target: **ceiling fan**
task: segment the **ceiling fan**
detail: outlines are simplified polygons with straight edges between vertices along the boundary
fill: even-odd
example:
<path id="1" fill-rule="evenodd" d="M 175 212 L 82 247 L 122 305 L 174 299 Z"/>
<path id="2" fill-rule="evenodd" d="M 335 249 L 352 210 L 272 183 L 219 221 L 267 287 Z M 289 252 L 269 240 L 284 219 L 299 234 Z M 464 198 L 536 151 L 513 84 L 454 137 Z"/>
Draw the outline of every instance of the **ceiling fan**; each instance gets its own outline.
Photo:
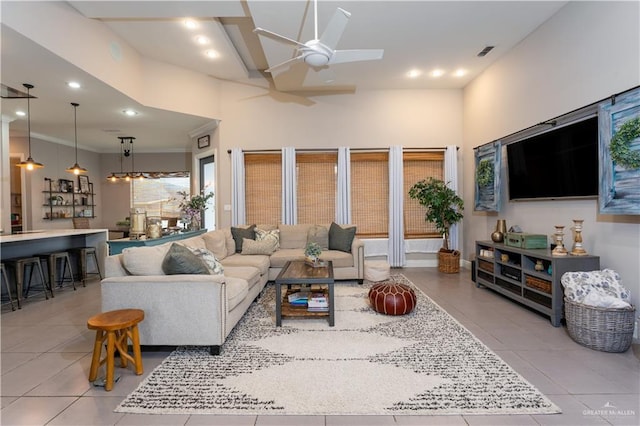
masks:
<path id="1" fill-rule="evenodd" d="M 270 38 L 278 42 L 296 47 L 297 55 L 293 58 L 268 68 L 265 72 L 272 72 L 277 69 L 289 66 L 298 62 L 303 62 L 316 69 L 329 66 L 333 64 L 382 59 L 384 50 L 378 49 L 334 50 L 352 14 L 338 7 L 321 36 L 318 40 L 317 0 L 314 0 L 314 31 L 315 38 L 304 43 L 300 42 L 259 27 L 254 29 L 254 33 Z"/>

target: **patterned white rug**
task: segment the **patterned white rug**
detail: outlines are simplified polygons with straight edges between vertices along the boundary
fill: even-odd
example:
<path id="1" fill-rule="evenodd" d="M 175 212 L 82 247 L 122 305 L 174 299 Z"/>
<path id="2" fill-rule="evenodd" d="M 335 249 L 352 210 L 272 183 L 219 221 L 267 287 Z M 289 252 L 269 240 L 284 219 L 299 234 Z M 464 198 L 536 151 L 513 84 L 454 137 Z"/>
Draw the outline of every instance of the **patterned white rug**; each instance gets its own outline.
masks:
<path id="1" fill-rule="evenodd" d="M 219 356 L 210 356 L 205 348 L 179 348 L 168 357 L 116 408 L 116 412 L 158 414 L 346 415 L 557 414 L 561 410 L 402 275 L 394 275 L 392 280 L 410 285 L 415 289 L 418 301 L 415 310 L 406 316 L 388 316 L 376 313 L 370 308 L 367 296 L 370 284 L 336 284 L 336 326 L 330 328 L 326 319 L 284 319 L 282 328 L 275 328 L 275 291 L 272 285 L 267 286 L 261 298 L 253 304 L 229 337 Z"/>

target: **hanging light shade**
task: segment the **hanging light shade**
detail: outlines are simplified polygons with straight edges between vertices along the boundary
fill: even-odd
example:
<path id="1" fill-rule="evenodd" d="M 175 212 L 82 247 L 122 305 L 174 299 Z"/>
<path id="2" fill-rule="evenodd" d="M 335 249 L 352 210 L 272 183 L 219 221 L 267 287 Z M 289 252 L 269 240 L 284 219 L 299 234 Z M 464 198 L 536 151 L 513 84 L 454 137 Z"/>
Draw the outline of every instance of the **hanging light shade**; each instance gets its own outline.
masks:
<path id="1" fill-rule="evenodd" d="M 28 170 L 32 170 L 44 167 L 42 163 L 37 162 L 32 158 L 31 151 L 31 143 L 30 120 L 30 91 L 34 86 L 25 82 L 23 85 L 27 90 L 27 109 L 28 137 L 28 145 L 29 153 L 28 157 L 26 161 L 22 161 L 16 164 L 19 168 L 25 168 Z"/>
<path id="2" fill-rule="evenodd" d="M 72 166 L 66 169 L 67 172 L 72 173 L 76 175 L 82 174 L 87 172 L 88 170 L 78 165 L 78 153 L 77 130 L 77 107 L 80 105 L 77 103 L 71 103 L 74 109 L 74 124 L 75 146 L 75 164 Z"/>

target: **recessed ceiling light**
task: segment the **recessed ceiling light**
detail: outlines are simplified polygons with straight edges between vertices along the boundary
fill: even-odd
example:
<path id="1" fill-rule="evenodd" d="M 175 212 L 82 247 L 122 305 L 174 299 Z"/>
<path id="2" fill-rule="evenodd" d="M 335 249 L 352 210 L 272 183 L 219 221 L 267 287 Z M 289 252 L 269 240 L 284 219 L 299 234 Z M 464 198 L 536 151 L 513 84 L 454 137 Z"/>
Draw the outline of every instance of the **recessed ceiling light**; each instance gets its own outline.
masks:
<path id="1" fill-rule="evenodd" d="M 456 77 L 461 77 L 465 75 L 466 75 L 467 71 L 463 69 L 457 69 L 454 73 L 453 75 Z"/>
<path id="2" fill-rule="evenodd" d="M 138 112 L 134 111 L 136 110 L 129 109 L 125 109 L 127 110 L 123 110 L 123 113 L 128 116 L 133 116 L 138 115 Z"/>
<path id="3" fill-rule="evenodd" d="M 208 38 L 205 36 L 200 35 L 195 38 L 196 42 L 197 43 L 201 45 L 205 45 L 209 43 L 209 38 Z"/>
<path id="4" fill-rule="evenodd" d="M 67 84 L 69 88 L 77 89 L 81 87 L 80 83 L 79 83 L 75 81 L 69 81 Z"/>
<path id="5" fill-rule="evenodd" d="M 18 110 L 17 112 L 16 110 L 16 115 L 19 116 L 26 116 L 26 113 L 24 111 Z"/>
<path id="6" fill-rule="evenodd" d="M 184 22 L 185 27 L 186 27 L 189 29 L 194 29 L 198 28 L 198 24 L 195 20 L 191 19 L 185 19 Z"/>
<path id="7" fill-rule="evenodd" d="M 213 50 L 210 49 L 205 52 L 205 55 L 210 58 L 214 59 L 219 57 L 219 53 L 217 51 Z"/>
<path id="8" fill-rule="evenodd" d="M 430 75 L 433 77 L 437 78 L 443 76 L 445 72 L 441 69 L 435 69 L 431 71 Z"/>
<path id="9" fill-rule="evenodd" d="M 419 77 L 422 73 L 422 71 L 417 69 L 413 69 L 408 72 L 407 73 L 407 77 L 411 78 L 415 78 Z"/>

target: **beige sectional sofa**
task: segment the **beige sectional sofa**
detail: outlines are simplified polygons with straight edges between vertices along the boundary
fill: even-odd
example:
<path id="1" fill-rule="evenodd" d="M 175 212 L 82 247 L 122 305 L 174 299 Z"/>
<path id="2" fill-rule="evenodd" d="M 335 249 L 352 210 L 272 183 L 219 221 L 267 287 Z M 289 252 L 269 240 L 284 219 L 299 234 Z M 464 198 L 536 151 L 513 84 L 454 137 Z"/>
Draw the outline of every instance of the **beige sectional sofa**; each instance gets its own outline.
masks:
<path id="1" fill-rule="evenodd" d="M 275 279 L 288 260 L 304 260 L 304 249 L 308 241 L 318 242 L 323 248 L 321 259 L 333 260 L 335 280 L 357 280 L 362 283 L 364 276 L 364 243 L 354 237 L 349 251 L 329 250 L 327 245 L 329 225 L 282 225 L 257 225 L 257 229 L 279 237 L 278 247 L 271 254 L 245 254 L 251 252 L 260 251 L 261 242 L 245 242 L 244 250 L 239 252 L 234 232 L 248 233 L 248 227 L 229 228 L 208 232 L 196 237 L 156 246 L 128 248 L 118 255 L 108 256 L 105 261 L 105 278 L 101 281 L 102 311 L 129 308 L 137 308 L 145 310 L 145 320 L 139 324 L 140 342 L 142 346 L 178 346 L 182 345 L 211 346 L 211 353 L 217 353 L 229 334 L 268 281 Z M 222 275 L 181 274 L 167 276 L 163 268 L 163 262 L 173 243 L 213 253 L 225 269 Z"/>

